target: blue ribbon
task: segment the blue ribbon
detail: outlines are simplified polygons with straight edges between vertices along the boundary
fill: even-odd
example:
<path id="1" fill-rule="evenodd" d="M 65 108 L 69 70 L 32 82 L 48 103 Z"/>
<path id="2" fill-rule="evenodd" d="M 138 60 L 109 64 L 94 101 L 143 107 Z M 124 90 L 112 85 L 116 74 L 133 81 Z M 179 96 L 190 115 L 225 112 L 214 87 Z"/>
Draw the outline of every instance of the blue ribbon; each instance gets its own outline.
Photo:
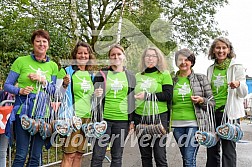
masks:
<path id="1" fill-rule="evenodd" d="M 5 130 L 5 134 L 9 139 L 10 146 L 12 143 L 13 135 L 12 126 L 13 128 L 13 123 L 16 119 L 15 117 L 21 106 L 22 106 L 20 116 L 19 115 L 20 119 L 23 114 L 27 114 L 29 118 L 30 117 L 31 117 L 33 107 L 34 103 L 34 100 L 36 96 L 36 94 L 30 93 L 27 99 L 27 96 L 24 96 L 16 95 L 15 100 L 16 98 L 13 109 L 7 122 Z"/>

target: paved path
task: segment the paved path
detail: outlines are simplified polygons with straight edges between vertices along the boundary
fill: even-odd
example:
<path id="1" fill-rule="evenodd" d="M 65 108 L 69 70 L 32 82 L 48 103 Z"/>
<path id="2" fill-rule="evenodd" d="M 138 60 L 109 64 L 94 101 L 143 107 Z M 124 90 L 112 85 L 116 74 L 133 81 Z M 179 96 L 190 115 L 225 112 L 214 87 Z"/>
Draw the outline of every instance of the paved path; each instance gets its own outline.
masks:
<path id="1" fill-rule="evenodd" d="M 242 128 L 244 132 L 244 135 L 243 140 L 238 143 L 237 144 L 237 167 L 251 167 L 252 165 L 252 124 L 250 124 L 249 120 L 243 120 L 241 123 Z M 133 143 L 130 141 L 128 141 L 125 148 L 123 158 L 123 167 L 140 167 L 141 165 L 140 154 L 138 147 L 138 145 Z M 182 167 L 182 161 L 178 146 L 177 145 L 171 133 L 170 132 L 168 139 L 169 143 L 167 149 L 167 153 L 168 163 L 169 167 Z M 201 146 L 198 153 L 197 158 L 197 167 L 204 167 L 206 162 L 206 151 L 205 147 Z M 90 166 L 90 163 L 91 155 L 90 155 L 83 157 L 83 162 L 82 167 L 86 167 Z M 103 165 L 103 167 L 109 167 L 110 163 L 105 159 Z M 107 155 L 110 156 L 108 151 Z"/>

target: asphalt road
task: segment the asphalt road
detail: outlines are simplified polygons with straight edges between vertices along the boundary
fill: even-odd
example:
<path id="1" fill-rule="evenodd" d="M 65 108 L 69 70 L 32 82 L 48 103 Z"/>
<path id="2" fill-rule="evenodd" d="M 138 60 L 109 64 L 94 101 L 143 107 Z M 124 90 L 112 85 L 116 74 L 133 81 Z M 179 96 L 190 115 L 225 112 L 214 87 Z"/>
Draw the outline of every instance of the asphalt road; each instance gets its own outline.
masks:
<path id="1" fill-rule="evenodd" d="M 242 140 L 241 141 L 237 143 L 237 167 L 251 167 L 252 165 L 252 125 L 250 120 L 246 119 L 246 120 L 241 121 L 241 126 L 244 132 L 244 136 Z M 126 144 L 124 151 L 123 158 L 123 167 L 140 167 L 141 165 L 140 154 L 136 141 L 134 137 L 130 138 Z M 167 154 L 168 164 L 169 167 L 182 167 L 182 159 L 180 154 L 179 149 L 172 135 L 172 133 L 171 132 L 168 136 Z M 200 146 L 200 148 L 197 157 L 197 167 L 204 167 L 206 162 L 206 149 L 204 146 Z M 91 155 L 88 155 L 83 157 L 82 167 L 86 167 L 90 166 Z M 110 165 L 109 160 L 104 158 L 103 167 L 109 167 Z M 107 153 L 108 158 L 110 158 L 110 154 L 108 150 Z"/>

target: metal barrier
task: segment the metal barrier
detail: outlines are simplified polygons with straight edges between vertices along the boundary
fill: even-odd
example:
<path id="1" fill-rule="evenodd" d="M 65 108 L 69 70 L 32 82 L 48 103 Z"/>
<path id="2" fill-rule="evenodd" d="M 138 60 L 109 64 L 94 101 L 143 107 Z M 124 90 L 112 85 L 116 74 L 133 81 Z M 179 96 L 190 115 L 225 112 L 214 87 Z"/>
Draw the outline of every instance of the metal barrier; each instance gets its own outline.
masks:
<path id="1" fill-rule="evenodd" d="M 47 167 L 59 164 L 63 161 L 59 160 L 61 161 L 57 161 L 50 163 L 49 163 L 45 165 L 39 166 L 42 167 Z M 85 156 L 92 154 L 92 152 L 89 152 L 84 154 L 82 155 Z M 109 160 L 109 162 L 110 162 L 110 161 Z"/>
<path id="2" fill-rule="evenodd" d="M 62 160 L 58 160 L 58 150 L 57 143 L 55 148 L 54 146 L 55 150 L 55 154 L 56 152 L 55 157 L 55 161 L 50 163 L 49 161 L 50 157 L 49 159 L 50 155 L 49 155 L 50 153 L 50 149 L 48 149 L 47 154 L 47 164 L 43 165 L 40 165 L 40 167 L 47 167 L 59 164 L 63 161 Z M 88 151 L 81 156 L 86 156 L 92 154 L 91 149 L 90 151 L 91 143 L 88 143 L 87 150 Z"/>
<path id="3" fill-rule="evenodd" d="M 63 160 L 59 160 L 58 153 L 59 150 L 58 149 L 57 145 L 55 146 L 57 147 L 53 147 L 49 149 L 45 152 L 46 151 L 44 151 L 42 156 L 44 156 L 46 152 L 47 155 L 47 157 L 46 164 L 44 161 L 42 166 L 41 163 L 39 167 L 48 167 L 60 164 L 62 161 Z M 7 154 L 8 158 L 8 167 L 11 167 L 12 165 L 12 149 L 13 148 L 9 147 L 8 156 Z M 82 155 L 83 157 L 86 156 L 90 155 L 92 154 L 92 150 L 91 148 L 92 144 L 90 143 L 88 143 L 87 152 Z M 52 153 L 51 154 L 51 149 L 54 149 L 55 148 L 55 159 L 52 163 L 50 160 L 51 155 Z M 110 163 L 111 161 L 109 157 L 107 156 L 105 156 L 105 159 Z M 43 158 L 41 157 L 41 161 L 40 162 L 42 161 Z"/>
<path id="4" fill-rule="evenodd" d="M 47 153 L 47 158 L 46 162 L 47 162 L 46 164 L 42 163 L 42 166 L 41 163 L 43 160 L 42 156 L 41 158 L 40 163 L 40 167 L 47 167 L 59 164 L 63 161 L 59 160 L 57 159 L 59 159 L 58 154 L 58 147 L 56 142 L 56 147 L 51 147 L 54 148 L 55 148 L 55 160 L 54 162 L 50 162 L 51 153 L 51 149 L 49 149 L 46 151 Z M 11 167 L 12 165 L 12 149 L 13 149 L 10 145 L 8 148 L 8 152 L 7 157 L 8 167 Z M 89 142 L 87 148 L 87 152 L 82 155 L 85 156 L 92 154 L 92 151 L 91 146 L 92 146 L 91 142 Z M 2 106 L 6 103 L 14 103 L 14 100 L 5 100 L 0 103 L 0 106 Z M 108 158 L 110 157 L 105 156 L 105 159 L 109 162 L 110 162 L 112 161 Z M 43 151 L 42 155 L 43 157 L 44 155 L 45 151 L 44 153 Z M 12 146 L 15 148 L 15 145 Z M 92 139 L 89 141 L 93 141 Z"/>

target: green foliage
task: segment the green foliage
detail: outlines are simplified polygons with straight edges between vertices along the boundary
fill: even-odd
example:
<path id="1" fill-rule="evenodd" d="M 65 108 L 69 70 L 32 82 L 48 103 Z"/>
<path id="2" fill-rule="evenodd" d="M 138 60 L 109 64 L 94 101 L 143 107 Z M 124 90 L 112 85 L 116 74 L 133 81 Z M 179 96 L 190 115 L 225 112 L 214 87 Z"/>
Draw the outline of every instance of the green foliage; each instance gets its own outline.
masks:
<path id="1" fill-rule="evenodd" d="M 169 59 L 169 55 L 171 52 L 176 46 L 174 42 L 170 40 L 169 32 L 171 32 L 173 28 L 169 26 L 170 23 L 164 19 L 160 19 L 161 15 L 160 15 L 163 11 L 163 10 L 158 0 L 147 0 L 143 1 L 132 1 L 127 4 L 125 11 L 124 17 L 130 20 L 144 35 L 144 36 L 150 40 L 150 43 L 146 44 L 147 43 L 138 43 L 134 49 L 133 49 L 129 55 L 130 63 L 130 69 L 134 69 L 136 71 L 140 70 L 136 68 L 134 68 L 138 66 L 140 56 L 142 55 L 143 50 L 139 51 L 140 48 L 145 48 L 149 46 L 155 46 L 159 48 L 166 56 L 168 62 L 170 68 L 168 69 L 172 70 L 172 62 L 168 61 Z M 157 36 L 158 38 L 155 38 L 155 33 L 159 30 L 157 29 L 161 29 L 161 31 L 166 35 L 167 33 L 167 40 L 162 42 L 157 41 L 161 36 Z M 156 23 L 160 23 L 159 25 L 153 26 L 157 20 L 161 20 Z M 134 37 L 142 34 L 132 34 Z M 133 9 L 132 6 L 136 6 Z M 163 25 L 167 27 L 162 27 Z M 155 27 L 153 28 L 151 30 L 151 27 Z M 138 53 L 138 55 L 135 54 Z M 144 46 L 139 46 L 142 45 Z"/>
<path id="2" fill-rule="evenodd" d="M 222 31 L 217 27 L 218 25 L 214 18 L 218 8 L 222 7 L 228 3 L 228 0 L 207 0 L 209 1 L 203 0 L 180 0 L 176 3 L 172 3 L 172 0 L 166 1 L 161 0 L 161 5 L 164 10 L 164 15 L 170 20 L 173 25 L 174 29 L 173 39 L 178 42 L 178 45 L 183 44 L 187 46 L 196 52 L 202 51 L 206 52 L 208 48 L 209 40 L 226 33 L 226 32 Z"/>
<path id="3" fill-rule="evenodd" d="M 0 61 L 1 59 L 0 64 L 0 83 L 3 83 L 4 79 L 5 81 L 6 76 L 9 72 L 10 68 L 12 64 L 18 56 L 18 53 L 16 52 L 10 52 L 4 53 L 0 52 Z"/>
<path id="4" fill-rule="evenodd" d="M 23 0 L 19 1 L 13 0 L 2 0 L 0 6 L 0 22 L 1 80 L 6 77 L 10 65 L 17 56 L 28 54 L 33 50 L 30 41 L 31 33 L 36 29 L 45 29 L 49 31 L 51 38 L 50 48 L 48 52 L 52 59 L 58 62 L 63 59 L 69 58 L 70 52 L 77 40 L 82 40 L 88 42 L 95 49 L 95 44 L 99 41 L 115 41 L 117 30 L 113 28 L 116 27 L 121 14 L 133 24 L 141 33 L 135 34 L 133 33 L 121 39 L 121 44 L 127 48 L 131 48 L 128 54 L 128 59 L 129 67 L 136 68 L 139 61 L 137 59 L 141 54 L 142 48 L 149 46 L 149 44 L 157 46 L 166 56 L 168 61 L 170 61 L 170 56 L 173 52 L 173 50 L 177 48 L 182 44 L 196 51 L 206 51 L 208 46 L 209 40 L 223 33 L 222 31 L 217 28 L 218 24 L 214 20 L 214 16 L 218 8 L 227 4 L 227 0 L 180 0 L 176 1 L 168 0 L 104 0 L 100 1 L 94 0 L 49 0 L 37 1 Z M 135 37 L 142 33 L 149 41 L 147 43 L 135 40 Z M 104 32 L 112 28 L 115 34 L 111 36 L 106 36 Z M 106 58 L 105 53 L 101 54 L 96 50 L 98 59 Z M 157 19 L 161 19 L 164 24 L 160 24 L 153 25 Z M 125 11 L 120 12 L 123 6 Z M 137 45 L 132 46 L 130 45 L 137 43 Z M 162 32 L 165 32 L 163 37 Z"/>
<path id="5" fill-rule="evenodd" d="M 37 29 L 44 29 L 48 30 L 51 38 L 51 42 L 50 47 L 47 54 L 56 62 L 59 64 L 59 60 L 69 58 L 71 47 L 71 41 L 69 37 L 69 33 L 60 30 L 60 28 L 56 28 L 59 24 L 54 23 L 55 27 L 51 24 L 56 20 L 50 18 L 49 10 L 43 9 L 45 11 L 40 13 L 40 10 L 38 6 L 34 6 L 36 4 L 31 4 L 30 1 L 23 1 L 19 3 L 12 1 L 6 1 L 2 4 L 6 5 L 0 8 L 4 12 L 0 13 L 3 18 L 0 23 L 1 28 L 0 30 L 1 34 L 0 45 L 1 53 L 0 51 L 1 63 L 1 72 L 1 76 L 0 80 L 3 82 L 7 76 L 11 65 L 18 56 L 27 55 L 33 50 L 32 45 L 30 40 L 32 32 Z M 29 9 L 28 5 L 33 6 L 33 10 Z M 46 14 L 43 16 L 41 15 Z"/>

